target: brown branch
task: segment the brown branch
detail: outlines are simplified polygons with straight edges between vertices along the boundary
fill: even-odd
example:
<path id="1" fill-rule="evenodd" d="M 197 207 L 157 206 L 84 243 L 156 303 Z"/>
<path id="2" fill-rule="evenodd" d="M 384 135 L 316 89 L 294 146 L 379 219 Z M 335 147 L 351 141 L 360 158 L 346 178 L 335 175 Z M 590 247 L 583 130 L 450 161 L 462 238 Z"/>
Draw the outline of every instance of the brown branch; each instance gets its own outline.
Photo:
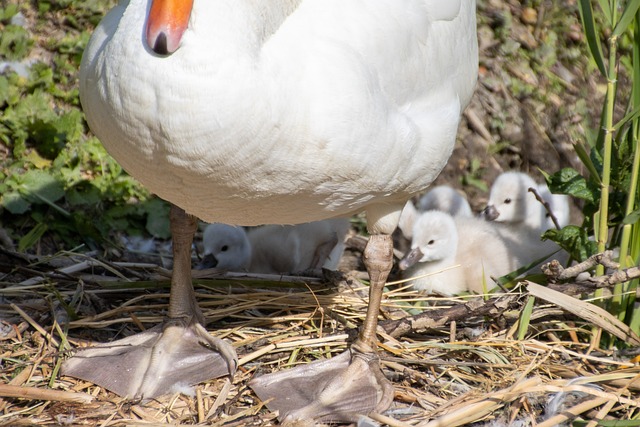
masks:
<path id="1" fill-rule="evenodd" d="M 631 267 L 623 270 L 619 270 L 620 265 L 613 260 L 613 251 L 606 251 L 602 253 L 593 255 L 586 260 L 580 263 L 564 269 L 556 260 L 542 266 L 542 270 L 547 277 L 550 284 L 550 288 L 574 295 L 586 292 L 590 292 L 598 288 L 608 287 L 617 284 L 626 282 L 640 277 L 640 267 Z M 613 271 L 602 276 L 588 277 L 581 279 L 578 277 L 597 265 L 602 265 Z M 579 278 L 574 283 L 558 284 L 559 281 L 574 278 Z"/>
<path id="2" fill-rule="evenodd" d="M 602 265 L 608 268 L 616 270 L 621 266 L 613 260 L 613 251 L 605 251 L 605 252 L 593 255 L 586 260 L 570 267 L 564 268 L 557 263 L 552 262 L 542 266 L 545 275 L 549 275 L 544 269 L 548 267 L 551 272 L 551 277 L 557 280 L 564 280 L 574 278 L 598 265 Z"/>
<path id="3" fill-rule="evenodd" d="M 406 335 L 412 332 L 438 328 L 451 321 L 457 321 L 482 316 L 497 317 L 503 314 L 504 312 L 517 306 L 517 295 L 503 295 L 486 301 L 479 299 L 470 301 L 463 304 L 458 304 L 451 307 L 435 310 L 431 310 L 417 315 L 395 320 L 389 320 L 380 322 L 379 326 L 388 334 L 393 337 L 398 338 Z"/>
<path id="4" fill-rule="evenodd" d="M 532 187 L 531 186 L 528 190 L 528 191 L 533 193 L 536 199 L 541 203 L 552 220 L 556 229 L 560 230 L 561 228 L 557 219 L 557 218 L 552 211 L 550 206 L 548 202 L 547 202 L 541 197 L 536 189 Z"/>

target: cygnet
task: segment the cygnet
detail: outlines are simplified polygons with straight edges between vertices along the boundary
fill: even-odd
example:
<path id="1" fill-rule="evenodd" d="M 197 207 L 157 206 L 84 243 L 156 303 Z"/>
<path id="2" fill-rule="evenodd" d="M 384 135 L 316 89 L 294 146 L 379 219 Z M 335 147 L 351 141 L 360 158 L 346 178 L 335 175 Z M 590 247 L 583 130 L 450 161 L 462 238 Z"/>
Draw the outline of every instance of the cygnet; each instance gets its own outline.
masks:
<path id="1" fill-rule="evenodd" d="M 488 203 L 481 216 L 489 221 L 493 221 L 503 224 L 496 227 L 501 236 L 509 242 L 509 246 L 516 252 L 515 256 L 523 261 L 523 265 L 528 264 L 547 255 L 558 258 L 563 262 L 567 258 L 565 254 L 551 255 L 560 249 L 554 242 L 541 240 L 542 233 L 549 228 L 546 209 L 528 188 L 538 189 L 538 185 L 529 175 L 519 172 L 505 172 L 498 177 L 492 186 Z"/>
<path id="2" fill-rule="evenodd" d="M 472 217 L 473 213 L 469 204 L 464 194 L 450 186 L 446 185 L 440 185 L 434 187 L 420 197 L 415 206 L 410 199 L 406 204 L 401 214 L 398 226 L 405 238 L 412 239 L 413 225 L 421 212 L 432 210 L 436 210 L 448 213 L 455 217 Z"/>
<path id="3" fill-rule="evenodd" d="M 537 189 L 538 185 L 529 175 L 519 172 L 505 172 L 497 177 L 491 188 L 488 202 L 486 208 L 482 211 L 482 215 L 486 220 L 515 224 L 522 224 L 532 230 L 543 232 L 546 222 L 546 213 L 543 205 L 536 199 L 534 194 L 528 190 L 531 188 Z"/>
<path id="4" fill-rule="evenodd" d="M 448 213 L 455 217 L 473 217 L 472 210 L 464 194 L 450 186 L 446 185 L 440 185 L 434 187 L 422 196 L 417 203 L 417 209 L 422 212 L 430 210 L 436 210 Z"/>
<path id="5" fill-rule="evenodd" d="M 515 270 L 520 262 L 508 244 L 496 230 L 493 224 L 474 217 L 453 217 L 445 212 L 435 211 L 428 211 L 421 214 L 414 224 L 411 251 L 399 262 L 399 268 L 404 271 L 403 278 L 417 277 L 411 282 L 414 288 L 435 294 L 449 296 L 467 292 L 484 293 L 486 284 L 486 291 L 494 287 L 491 277 L 498 278 Z"/>
<path id="6" fill-rule="evenodd" d="M 266 225 L 246 231 L 242 228 L 219 223 L 209 224 L 205 229 L 203 237 L 204 256 L 199 268 L 218 268 L 235 271 L 248 271 L 254 273 L 279 274 L 286 273 L 299 273 L 309 269 L 325 268 L 335 270 L 345 247 L 344 240 L 350 226 L 348 218 L 337 218 L 295 225 Z"/>

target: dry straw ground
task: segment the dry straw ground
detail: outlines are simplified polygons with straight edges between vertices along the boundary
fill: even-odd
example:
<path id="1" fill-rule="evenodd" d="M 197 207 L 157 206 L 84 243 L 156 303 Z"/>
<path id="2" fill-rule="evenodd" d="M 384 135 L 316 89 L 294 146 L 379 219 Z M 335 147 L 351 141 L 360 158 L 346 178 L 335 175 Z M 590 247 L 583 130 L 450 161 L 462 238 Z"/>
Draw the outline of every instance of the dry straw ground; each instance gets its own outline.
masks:
<path id="1" fill-rule="evenodd" d="M 337 354 L 353 339 L 364 316 L 366 290 L 359 263 L 344 263 L 344 271 L 318 278 L 249 277 L 212 272 L 196 280 L 198 298 L 213 333 L 232 342 L 242 361 L 233 383 L 220 379 L 196 386 L 194 397 L 177 394 L 146 402 L 126 401 L 99 387 L 57 374 L 65 349 L 129 335 L 158 323 L 167 307 L 169 282 L 162 255 L 147 254 L 142 263 L 125 252 L 121 259 L 107 259 L 97 254 L 56 253 L 50 256 L 29 256 L 2 249 L 0 253 L 0 425 L 20 426 L 37 425 L 143 426 L 160 425 L 278 425 L 276 420 L 246 385 L 254 375 Z M 605 331 L 638 347 L 638 338 L 592 304 L 580 302 L 576 297 L 587 295 L 595 283 L 573 286 L 570 278 L 555 285 L 556 293 L 527 281 L 506 293 L 446 299 L 422 296 L 391 282 L 383 303 L 380 345 L 383 370 L 397 387 L 393 407 L 385 414 L 371 414 L 367 425 L 418 426 L 492 425 L 555 426 L 580 418 L 593 427 L 600 421 L 627 420 L 638 416 L 640 373 L 633 352 L 596 347 L 592 337 Z M 477 209 L 487 195 L 483 186 L 503 170 L 518 169 L 535 173 L 537 167 L 552 172 L 563 166 L 577 166 L 570 144 L 583 133 L 581 126 L 601 98 L 600 83 L 590 78 L 575 6 L 570 0 L 560 7 L 549 1 L 527 2 L 489 0 L 479 2 L 481 71 L 477 94 L 465 117 L 455 154 L 439 180 L 464 189 Z M 64 304 L 79 306 L 79 318 L 70 318 Z M 352 244 L 348 254 L 359 256 L 358 245 Z M 411 323 L 399 320 L 414 315 Z"/>
<path id="2" fill-rule="evenodd" d="M 93 425 L 97 426 L 150 425 L 276 425 L 275 415 L 267 410 L 246 385 L 254 375 L 337 354 L 345 349 L 363 318 L 366 288 L 359 282 L 358 273 L 329 275 L 323 279 L 252 277 L 210 271 L 198 272 L 197 294 L 211 330 L 233 343 L 240 356 L 240 369 L 233 383 L 220 379 L 197 386 L 194 397 L 177 394 L 146 402 L 126 401 L 101 388 L 86 382 L 56 375 L 68 341 L 74 347 L 130 334 L 159 322 L 167 307 L 168 271 L 151 263 L 108 263 L 86 256 L 64 254 L 48 259 L 27 259 L 5 251 L 2 258 L 15 260 L 16 267 L 9 278 L 14 284 L 2 290 L 6 303 L 0 306 L 2 342 L 2 382 L 0 386 L 0 425 Z M 526 281 L 513 291 L 485 297 L 430 298 L 403 289 L 400 284 L 391 284 L 384 300 L 380 338 L 383 370 L 396 386 L 394 406 L 384 414 L 369 415 L 384 426 L 452 426 L 492 420 L 497 425 L 525 425 L 554 426 L 576 417 L 587 420 L 628 418 L 639 410 L 640 372 L 630 354 L 589 347 L 593 324 L 640 345 L 640 339 L 591 304 Z M 517 339 L 522 310 L 531 296 L 538 296 L 525 339 Z M 70 320 L 60 301 L 71 301 L 79 298 L 83 312 L 78 320 Z M 398 321 L 420 311 L 409 324 Z M 61 325 L 68 325 L 68 333 L 63 333 Z"/>

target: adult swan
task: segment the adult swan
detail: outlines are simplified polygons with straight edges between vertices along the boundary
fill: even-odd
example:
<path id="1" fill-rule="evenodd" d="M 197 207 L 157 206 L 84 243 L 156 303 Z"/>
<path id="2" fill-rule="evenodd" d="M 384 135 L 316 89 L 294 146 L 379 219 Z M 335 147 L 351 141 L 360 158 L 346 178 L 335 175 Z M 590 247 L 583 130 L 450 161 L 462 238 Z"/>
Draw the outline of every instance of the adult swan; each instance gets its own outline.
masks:
<path id="1" fill-rule="evenodd" d="M 327 361 L 255 379 L 252 385 L 257 394 L 280 412 L 281 419 L 352 420 L 356 414 L 387 409 L 393 398 L 393 388 L 381 372 L 376 353 L 376 327 L 384 283 L 392 265 L 392 235 L 406 200 L 427 188 L 441 170 L 452 152 L 462 111 L 470 101 L 476 81 L 478 60 L 474 0 L 122 0 L 97 27 L 83 56 L 80 73 L 80 96 L 89 126 L 123 168 L 161 198 L 171 202 L 174 262 L 168 316 L 161 326 L 126 339 L 80 352 L 65 363 L 65 373 L 92 381 L 125 396 L 149 398 L 170 391 L 174 385 L 192 384 L 235 371 L 237 360 L 232 346 L 208 334 L 192 288 L 190 250 L 197 219 L 241 225 L 302 223 L 365 211 L 370 237 L 363 256 L 370 279 L 369 307 L 359 338 L 345 354 Z"/>

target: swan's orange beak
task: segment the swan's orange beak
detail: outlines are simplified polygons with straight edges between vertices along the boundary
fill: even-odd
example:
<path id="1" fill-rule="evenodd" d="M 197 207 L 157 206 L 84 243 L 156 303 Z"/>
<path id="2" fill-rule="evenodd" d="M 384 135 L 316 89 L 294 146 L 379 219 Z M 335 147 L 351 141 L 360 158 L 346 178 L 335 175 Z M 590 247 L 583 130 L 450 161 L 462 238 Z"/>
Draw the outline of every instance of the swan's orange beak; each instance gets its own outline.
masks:
<path id="1" fill-rule="evenodd" d="M 193 0 L 152 0 L 152 2 L 146 26 L 146 37 L 148 45 L 153 51 L 160 55 L 169 55 L 176 51 L 180 45 L 181 38 L 188 25 L 193 5 Z"/>

